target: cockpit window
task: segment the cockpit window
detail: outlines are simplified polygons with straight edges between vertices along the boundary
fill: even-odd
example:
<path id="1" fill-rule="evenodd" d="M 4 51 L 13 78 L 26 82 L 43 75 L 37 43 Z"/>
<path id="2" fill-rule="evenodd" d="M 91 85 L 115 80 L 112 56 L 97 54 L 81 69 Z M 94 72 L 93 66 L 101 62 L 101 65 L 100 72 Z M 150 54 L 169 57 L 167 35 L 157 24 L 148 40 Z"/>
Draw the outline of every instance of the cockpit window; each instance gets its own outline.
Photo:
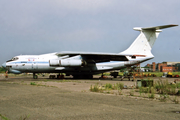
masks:
<path id="1" fill-rule="evenodd" d="M 13 60 L 11 61 L 18 60 L 18 57 L 15 57 L 11 59 Z"/>
<path id="2" fill-rule="evenodd" d="M 17 57 L 13 57 L 12 59 L 7 61 L 7 62 L 14 61 L 20 59 Z"/>

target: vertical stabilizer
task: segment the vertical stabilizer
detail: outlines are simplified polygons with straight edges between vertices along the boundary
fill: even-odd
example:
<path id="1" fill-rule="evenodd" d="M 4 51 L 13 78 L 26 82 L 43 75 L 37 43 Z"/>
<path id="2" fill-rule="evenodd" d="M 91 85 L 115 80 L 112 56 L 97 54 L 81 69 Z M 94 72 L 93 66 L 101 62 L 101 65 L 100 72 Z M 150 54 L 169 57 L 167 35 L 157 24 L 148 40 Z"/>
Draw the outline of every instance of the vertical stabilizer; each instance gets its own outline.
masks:
<path id="1" fill-rule="evenodd" d="M 134 30 L 140 31 L 140 34 L 131 45 L 129 48 L 122 52 L 120 53 L 123 54 L 135 54 L 151 56 L 152 55 L 151 52 L 152 47 L 154 44 L 158 36 L 161 31 L 161 30 L 158 29 L 162 29 L 170 27 L 179 26 L 177 25 L 163 25 L 165 26 L 160 26 L 145 28 L 134 28 Z"/>

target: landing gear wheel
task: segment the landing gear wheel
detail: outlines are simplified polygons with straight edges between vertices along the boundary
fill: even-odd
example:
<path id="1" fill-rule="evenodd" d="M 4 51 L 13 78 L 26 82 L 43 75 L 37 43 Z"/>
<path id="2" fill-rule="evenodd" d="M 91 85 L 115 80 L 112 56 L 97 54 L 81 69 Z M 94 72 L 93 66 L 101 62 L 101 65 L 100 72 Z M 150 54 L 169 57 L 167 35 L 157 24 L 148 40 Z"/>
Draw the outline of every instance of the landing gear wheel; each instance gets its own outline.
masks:
<path id="1" fill-rule="evenodd" d="M 39 77 L 37 75 L 33 75 L 33 79 L 37 79 Z"/>

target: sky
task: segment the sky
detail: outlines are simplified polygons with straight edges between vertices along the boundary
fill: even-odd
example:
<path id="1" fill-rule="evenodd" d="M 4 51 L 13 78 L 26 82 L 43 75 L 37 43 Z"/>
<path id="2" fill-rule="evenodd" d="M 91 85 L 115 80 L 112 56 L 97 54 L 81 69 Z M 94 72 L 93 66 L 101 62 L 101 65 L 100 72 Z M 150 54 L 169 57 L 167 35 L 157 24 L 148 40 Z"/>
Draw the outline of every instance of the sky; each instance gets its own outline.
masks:
<path id="1" fill-rule="evenodd" d="M 139 34 L 139 32 L 132 29 L 135 27 L 150 27 L 171 24 L 176 24 L 180 25 L 180 0 L 151 0 L 147 1 L 143 0 L 133 0 L 129 1 L 119 0 L 0 0 L 0 65 L 15 56 L 20 55 L 35 55 L 55 52 L 66 51 L 100 52 L 111 53 L 118 53 L 123 51 L 129 47 Z M 156 62 L 159 63 L 165 61 L 180 62 L 180 26 L 176 27 L 163 29 L 155 43 L 152 49 L 152 52 L 155 58 L 144 63 L 141 65 L 143 66 L 148 63 Z"/>

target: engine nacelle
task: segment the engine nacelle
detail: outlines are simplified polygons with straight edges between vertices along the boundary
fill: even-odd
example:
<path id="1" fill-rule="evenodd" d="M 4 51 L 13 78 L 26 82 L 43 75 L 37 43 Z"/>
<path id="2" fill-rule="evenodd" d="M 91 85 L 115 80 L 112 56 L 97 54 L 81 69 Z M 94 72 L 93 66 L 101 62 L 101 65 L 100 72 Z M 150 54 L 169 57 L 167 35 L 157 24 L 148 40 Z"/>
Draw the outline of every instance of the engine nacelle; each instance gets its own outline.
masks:
<path id="1" fill-rule="evenodd" d="M 73 67 L 82 66 L 86 65 L 86 62 L 82 60 L 73 60 L 67 59 L 64 59 L 60 60 L 49 60 L 50 67 L 51 66 L 57 66 L 66 67 L 70 67 L 70 66 L 72 67 L 75 66 Z"/>
<path id="2" fill-rule="evenodd" d="M 60 60 L 60 66 L 64 67 L 69 66 L 83 66 L 83 61 L 81 60 L 67 60 L 63 59 L 65 60 Z"/>
<path id="3" fill-rule="evenodd" d="M 53 60 L 49 60 L 49 65 L 52 66 L 59 66 L 60 64 L 59 65 L 59 60 L 55 60 L 51 59 Z"/>

